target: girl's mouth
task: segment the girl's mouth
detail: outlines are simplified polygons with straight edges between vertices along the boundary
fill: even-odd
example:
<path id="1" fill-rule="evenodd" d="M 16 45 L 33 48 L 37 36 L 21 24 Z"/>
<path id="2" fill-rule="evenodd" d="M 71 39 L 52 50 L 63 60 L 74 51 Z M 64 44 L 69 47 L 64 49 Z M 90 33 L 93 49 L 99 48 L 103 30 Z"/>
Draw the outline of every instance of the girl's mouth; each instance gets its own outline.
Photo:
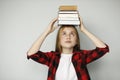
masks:
<path id="1" fill-rule="evenodd" d="M 65 43 L 71 43 L 71 41 L 65 41 Z"/>

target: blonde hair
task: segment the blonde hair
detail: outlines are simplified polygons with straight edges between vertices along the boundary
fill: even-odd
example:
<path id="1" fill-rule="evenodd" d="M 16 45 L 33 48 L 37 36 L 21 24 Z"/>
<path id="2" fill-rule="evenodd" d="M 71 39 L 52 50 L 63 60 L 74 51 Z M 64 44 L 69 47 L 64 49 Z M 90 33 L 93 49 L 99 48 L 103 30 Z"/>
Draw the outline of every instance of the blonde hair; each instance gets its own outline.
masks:
<path id="1" fill-rule="evenodd" d="M 55 50 L 56 52 L 60 52 L 61 53 L 62 52 L 62 48 L 60 44 L 60 34 L 63 30 L 65 28 L 69 28 L 70 27 L 74 29 L 77 37 L 77 44 L 74 46 L 73 51 L 73 52 L 78 51 L 80 51 L 80 41 L 78 32 L 74 25 L 62 25 L 58 31 L 56 39 L 56 46 Z"/>

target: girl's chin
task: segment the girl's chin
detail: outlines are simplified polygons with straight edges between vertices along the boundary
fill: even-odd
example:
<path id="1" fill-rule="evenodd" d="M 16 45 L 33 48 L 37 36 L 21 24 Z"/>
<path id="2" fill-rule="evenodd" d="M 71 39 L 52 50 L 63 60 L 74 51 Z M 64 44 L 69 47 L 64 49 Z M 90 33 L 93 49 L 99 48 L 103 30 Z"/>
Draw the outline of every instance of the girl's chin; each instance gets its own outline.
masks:
<path id="1" fill-rule="evenodd" d="M 70 49 L 74 48 L 72 47 L 74 46 L 70 46 L 66 45 L 68 46 L 63 46 L 63 48 Z"/>
<path id="2" fill-rule="evenodd" d="M 66 48 L 70 49 L 74 47 L 75 45 L 68 43 L 63 43 L 65 44 L 61 46 L 64 48 Z"/>

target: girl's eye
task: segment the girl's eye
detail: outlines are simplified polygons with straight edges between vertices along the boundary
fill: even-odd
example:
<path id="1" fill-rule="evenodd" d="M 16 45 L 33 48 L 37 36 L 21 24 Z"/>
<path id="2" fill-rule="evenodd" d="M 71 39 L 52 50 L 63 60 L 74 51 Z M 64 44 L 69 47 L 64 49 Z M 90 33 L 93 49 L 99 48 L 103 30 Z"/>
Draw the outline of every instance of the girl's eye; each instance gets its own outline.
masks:
<path id="1" fill-rule="evenodd" d="M 73 36 L 76 34 L 72 33 L 69 35 Z"/>
<path id="2" fill-rule="evenodd" d="M 64 33 L 63 31 L 62 35 L 66 35 L 65 31 Z"/>

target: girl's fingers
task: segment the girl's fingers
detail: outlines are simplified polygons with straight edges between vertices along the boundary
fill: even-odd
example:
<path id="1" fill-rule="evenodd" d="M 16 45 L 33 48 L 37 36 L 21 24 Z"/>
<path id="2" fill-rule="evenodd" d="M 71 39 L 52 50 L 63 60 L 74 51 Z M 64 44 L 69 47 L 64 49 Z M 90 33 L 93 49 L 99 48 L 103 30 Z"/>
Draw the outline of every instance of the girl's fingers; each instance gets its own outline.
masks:
<path id="1" fill-rule="evenodd" d="M 53 26 L 52 32 L 58 28 L 60 26 Z"/>

